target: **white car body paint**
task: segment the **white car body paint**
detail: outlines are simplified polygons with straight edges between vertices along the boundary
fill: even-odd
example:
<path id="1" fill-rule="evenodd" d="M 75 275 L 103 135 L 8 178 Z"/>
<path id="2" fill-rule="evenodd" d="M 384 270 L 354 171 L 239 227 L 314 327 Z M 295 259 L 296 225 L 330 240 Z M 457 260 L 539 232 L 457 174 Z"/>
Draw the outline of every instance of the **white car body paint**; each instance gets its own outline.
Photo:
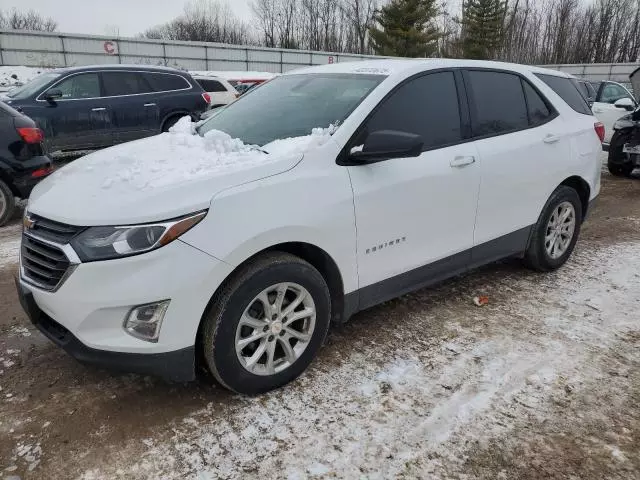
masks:
<path id="1" fill-rule="evenodd" d="M 532 67 L 501 63 L 435 59 L 431 60 L 387 60 L 326 65 L 300 70 L 294 74 L 331 73 L 383 74 L 388 76 L 363 100 L 326 141 L 315 143 L 301 153 L 273 154 L 238 168 L 218 169 L 174 178 L 175 170 L 167 160 L 190 145 L 164 144 L 161 136 L 108 149 L 89 156 L 39 184 L 27 206 L 30 213 L 75 226 L 127 225 L 164 220 L 208 208 L 208 215 L 197 225 L 168 246 L 133 257 L 80 264 L 56 292 L 46 292 L 21 279 L 22 287 L 33 294 L 37 306 L 93 349 L 130 353 L 161 353 L 193 346 L 202 316 L 213 294 L 235 268 L 254 255 L 275 245 L 292 242 L 308 243 L 325 251 L 337 266 L 346 295 L 467 250 L 535 223 L 552 191 L 569 176 L 581 177 L 589 186 L 591 200 L 597 196 L 600 186 L 600 143 L 594 131 L 595 118 L 577 113 L 533 74 L 537 72 L 569 77 L 563 73 Z M 338 156 L 367 116 L 392 89 L 413 75 L 435 68 L 483 67 L 516 72 L 527 78 L 550 100 L 560 115 L 542 126 L 429 151 L 415 158 L 393 159 L 369 165 L 344 167 L 335 163 Z M 149 343 L 124 333 L 123 318 L 132 306 L 171 298 L 157 343 Z M 145 167 L 121 176 L 124 165 L 117 162 L 120 154 L 132 159 L 137 151 Z M 456 157 L 474 159 L 454 166 Z M 103 189 L 106 177 L 114 183 Z"/>

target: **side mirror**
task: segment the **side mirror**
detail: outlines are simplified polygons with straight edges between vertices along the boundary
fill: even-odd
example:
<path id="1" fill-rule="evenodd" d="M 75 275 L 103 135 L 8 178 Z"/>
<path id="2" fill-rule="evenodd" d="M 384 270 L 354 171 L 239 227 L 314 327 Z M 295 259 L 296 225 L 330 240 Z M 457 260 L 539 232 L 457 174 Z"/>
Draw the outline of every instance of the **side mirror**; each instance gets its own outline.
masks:
<path id="1" fill-rule="evenodd" d="M 59 99 L 63 97 L 62 91 L 58 89 L 51 89 L 46 92 L 43 96 L 44 99 L 50 102 L 54 102 Z"/>
<path id="2" fill-rule="evenodd" d="M 386 159 L 399 158 L 416 157 L 421 154 L 424 142 L 420 135 L 405 132 L 390 130 L 383 130 L 370 133 L 365 140 L 363 145 L 352 147 L 349 156 L 348 165 L 361 165 L 375 163 Z"/>
<path id="3" fill-rule="evenodd" d="M 633 111 L 635 108 L 635 103 L 629 98 L 625 98 L 618 99 L 615 103 L 614 101 L 614 106 L 617 108 L 623 109 L 629 111 Z"/>

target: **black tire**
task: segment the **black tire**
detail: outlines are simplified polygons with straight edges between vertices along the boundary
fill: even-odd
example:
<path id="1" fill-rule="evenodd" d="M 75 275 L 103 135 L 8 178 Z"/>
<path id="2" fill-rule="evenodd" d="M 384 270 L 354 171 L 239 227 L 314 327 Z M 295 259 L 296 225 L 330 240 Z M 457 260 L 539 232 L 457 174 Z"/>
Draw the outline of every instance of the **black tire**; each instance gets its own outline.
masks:
<path id="1" fill-rule="evenodd" d="M 187 114 L 183 114 L 185 115 L 175 115 L 170 117 L 166 120 L 165 121 L 162 127 L 162 132 L 168 132 L 170 128 L 174 126 L 182 117 L 187 116 Z"/>
<path id="2" fill-rule="evenodd" d="M 328 288 L 322 275 L 311 265 L 298 257 L 286 253 L 272 252 L 259 257 L 247 264 L 222 286 L 212 299 L 211 308 L 203 317 L 202 342 L 203 355 L 209 369 L 218 382 L 227 388 L 238 393 L 253 395 L 263 393 L 283 386 L 298 377 L 309 365 L 324 341 L 329 327 L 331 311 L 331 302 Z M 280 372 L 269 375 L 259 375 L 251 372 L 242 365 L 235 350 L 236 332 L 240 319 L 252 300 L 264 290 L 280 282 L 293 282 L 305 288 L 312 297 L 316 312 L 315 327 L 306 348 L 292 364 Z"/>
<path id="3" fill-rule="evenodd" d="M 15 198 L 13 193 L 7 184 L 0 180 L 0 227 L 6 224 L 10 220 L 14 213 L 15 209 Z"/>
<path id="4" fill-rule="evenodd" d="M 562 266 L 569 258 L 579 237 L 583 214 L 582 209 L 582 204 L 579 196 L 575 189 L 567 186 L 559 186 L 552 194 L 544 207 L 536 224 L 533 229 L 527 250 L 524 257 L 526 265 L 537 271 L 546 272 L 555 270 Z M 545 239 L 547 232 L 547 226 L 555 209 L 559 207 L 563 202 L 569 202 L 573 206 L 575 214 L 575 225 L 573 235 L 565 252 L 557 258 L 552 258 L 545 248 Z"/>
<path id="5" fill-rule="evenodd" d="M 608 162 L 608 169 L 611 174 L 615 176 L 630 177 L 634 169 L 634 165 L 618 164 Z"/>

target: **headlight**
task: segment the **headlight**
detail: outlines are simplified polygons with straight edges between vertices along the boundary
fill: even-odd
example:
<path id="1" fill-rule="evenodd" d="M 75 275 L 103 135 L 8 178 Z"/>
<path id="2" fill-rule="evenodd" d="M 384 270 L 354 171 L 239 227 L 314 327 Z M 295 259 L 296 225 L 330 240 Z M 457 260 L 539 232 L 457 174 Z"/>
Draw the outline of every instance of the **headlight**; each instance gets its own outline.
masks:
<path id="1" fill-rule="evenodd" d="M 182 235 L 202 220 L 206 216 L 206 211 L 160 223 L 127 226 L 89 227 L 70 242 L 82 262 L 112 259 L 134 255 L 150 251 L 165 245 Z"/>

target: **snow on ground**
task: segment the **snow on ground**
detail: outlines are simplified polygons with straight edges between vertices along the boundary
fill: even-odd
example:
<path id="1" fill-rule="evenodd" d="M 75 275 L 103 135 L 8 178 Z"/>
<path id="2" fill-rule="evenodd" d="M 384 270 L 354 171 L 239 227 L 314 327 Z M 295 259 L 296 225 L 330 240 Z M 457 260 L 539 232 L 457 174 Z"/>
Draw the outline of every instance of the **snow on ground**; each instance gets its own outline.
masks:
<path id="1" fill-rule="evenodd" d="M 551 274 L 507 275 L 491 287 L 500 292 L 488 306 L 478 308 L 470 301 L 463 317 L 443 322 L 445 342 L 438 338 L 437 321 L 431 313 L 411 314 L 411 318 L 392 318 L 380 331 L 383 341 L 364 344 L 354 337 L 348 352 L 333 365 L 316 366 L 293 385 L 257 398 L 237 397 L 226 404 L 217 402 L 174 423 L 154 436 L 119 447 L 131 458 L 140 458 L 132 465 L 124 464 L 116 454 L 82 475 L 83 480 L 107 478 L 279 478 L 298 479 L 328 477 L 349 478 L 462 478 L 471 448 L 492 448 L 495 438 L 507 443 L 518 426 L 528 431 L 527 421 L 562 422 L 551 413 L 555 405 L 569 396 L 591 395 L 603 382 L 606 355 L 622 355 L 620 344 L 628 335 L 637 335 L 640 282 L 640 244 L 620 244 L 608 247 L 583 247 L 561 271 Z M 391 311 L 401 310 L 403 302 L 412 303 L 411 295 L 402 298 Z M 422 305 L 429 293 L 415 293 Z M 608 455 L 616 457 L 615 447 L 606 446 Z M 625 459 L 619 450 L 616 458 Z"/>
<path id="2" fill-rule="evenodd" d="M 50 70 L 45 68 L 28 67 L 24 66 L 0 66 L 0 92 L 7 91 L 14 87 L 23 85 L 41 73 Z"/>
<path id="3" fill-rule="evenodd" d="M 18 261 L 18 256 L 20 245 L 20 235 L 22 224 L 14 225 L 0 227 L 0 268 L 15 265 Z"/>

